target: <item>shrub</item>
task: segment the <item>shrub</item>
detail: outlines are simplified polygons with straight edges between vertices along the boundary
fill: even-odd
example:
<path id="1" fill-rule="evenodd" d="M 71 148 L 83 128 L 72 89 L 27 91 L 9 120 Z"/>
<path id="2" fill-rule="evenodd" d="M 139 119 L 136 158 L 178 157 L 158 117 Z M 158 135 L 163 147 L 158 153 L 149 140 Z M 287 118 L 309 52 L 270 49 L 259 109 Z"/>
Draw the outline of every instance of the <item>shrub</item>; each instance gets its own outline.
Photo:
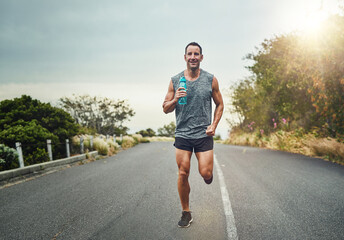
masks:
<path id="1" fill-rule="evenodd" d="M 127 149 L 132 147 L 141 142 L 148 142 L 150 141 L 146 138 L 142 138 L 142 136 L 138 134 L 134 134 L 133 137 L 129 136 L 125 136 L 123 137 L 123 141 L 117 140 L 120 138 L 116 138 L 116 142 L 114 142 L 113 136 L 108 139 L 106 139 L 103 135 L 102 138 L 100 136 L 93 139 L 93 149 L 98 151 L 98 154 L 111 156 L 119 151 L 121 147 L 121 145 L 123 149 Z M 82 135 L 84 139 L 84 151 L 87 151 L 87 149 L 90 149 L 90 136 L 88 135 Z M 72 139 L 72 143 L 73 145 L 76 149 L 80 149 L 80 138 L 81 136 L 74 136 Z"/>
<path id="2" fill-rule="evenodd" d="M 29 96 L 24 95 L 20 98 L 16 98 L 11 100 L 4 100 L 0 102 L 0 142 L 9 146 L 14 147 L 16 142 L 20 142 L 22 145 L 24 159 L 33 164 L 41 162 L 44 157 L 43 149 L 46 149 L 46 140 L 51 138 L 53 145 L 53 153 L 55 157 L 61 157 L 65 152 L 64 140 L 76 134 L 78 130 L 78 126 L 69 114 L 58 108 L 52 106 L 48 103 L 43 103 L 37 100 L 33 99 Z M 35 159 L 37 155 L 37 162 Z"/>
<path id="3" fill-rule="evenodd" d="M 93 144 L 94 149 L 98 151 L 98 153 L 102 155 L 106 155 L 108 154 L 109 146 L 104 140 L 97 137 L 97 138 L 94 139 Z"/>
<path id="4" fill-rule="evenodd" d="M 37 148 L 31 153 L 24 154 L 23 152 L 24 158 L 24 164 L 25 166 L 35 164 L 46 162 L 50 160 L 49 157 L 49 156 L 45 149 Z"/>
<path id="5" fill-rule="evenodd" d="M 150 140 L 147 138 L 142 138 L 140 142 L 143 143 L 150 143 Z"/>
<path id="6" fill-rule="evenodd" d="M 298 130 L 287 132 L 283 131 L 279 131 L 272 133 L 268 136 L 265 135 L 261 137 L 256 133 L 248 133 L 236 131 L 230 134 L 230 137 L 224 142 L 228 144 L 245 145 L 264 147 L 270 149 L 274 149 L 307 155 L 308 156 L 318 156 L 334 162 L 339 163 L 344 165 L 344 143 L 332 138 L 316 138 L 313 133 L 303 133 L 301 129 L 296 129 Z M 255 139 L 255 141 L 251 140 Z"/>
<path id="7" fill-rule="evenodd" d="M 133 134 L 132 136 L 135 142 L 135 145 L 141 142 L 142 138 L 143 138 L 141 134 Z"/>
<path id="8" fill-rule="evenodd" d="M 113 141 L 113 139 L 108 139 L 107 142 L 109 148 L 108 151 L 108 155 L 110 156 L 117 153 L 119 151 L 120 147 L 120 145 L 116 142 Z"/>
<path id="9" fill-rule="evenodd" d="M 150 142 L 170 142 L 176 140 L 172 137 L 168 137 L 160 136 L 159 137 L 155 136 L 154 137 L 144 138 L 146 139 Z"/>
<path id="10" fill-rule="evenodd" d="M 0 171 L 7 170 L 11 169 L 16 168 L 19 166 L 18 158 L 18 154 L 16 150 L 12 148 L 5 146 L 4 144 L 0 144 Z"/>
<path id="11" fill-rule="evenodd" d="M 319 156 L 321 156 L 328 160 L 335 162 L 342 163 L 344 163 L 344 144 L 336 141 L 335 139 L 329 138 L 314 139 L 316 138 L 306 141 L 306 143 L 311 149 L 314 155 Z"/>
<path id="12" fill-rule="evenodd" d="M 133 137 L 128 136 L 124 136 L 123 139 L 122 145 L 121 145 L 123 149 L 127 149 L 133 147 L 135 145 L 135 141 Z"/>

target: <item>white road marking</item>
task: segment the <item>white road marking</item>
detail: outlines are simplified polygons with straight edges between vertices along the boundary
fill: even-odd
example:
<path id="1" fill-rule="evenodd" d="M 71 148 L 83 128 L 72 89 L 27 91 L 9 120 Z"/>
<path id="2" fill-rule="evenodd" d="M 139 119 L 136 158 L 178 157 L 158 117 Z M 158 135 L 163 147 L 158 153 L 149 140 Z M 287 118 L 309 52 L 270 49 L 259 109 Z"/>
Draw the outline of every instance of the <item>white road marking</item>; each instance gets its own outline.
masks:
<path id="1" fill-rule="evenodd" d="M 216 158 L 216 155 L 214 155 L 214 159 L 215 167 L 217 171 L 221 192 L 226 220 L 227 239 L 232 240 L 238 240 L 237 230 L 236 227 L 233 213 L 229 196 L 224 179 L 224 177 L 221 169 Z"/>

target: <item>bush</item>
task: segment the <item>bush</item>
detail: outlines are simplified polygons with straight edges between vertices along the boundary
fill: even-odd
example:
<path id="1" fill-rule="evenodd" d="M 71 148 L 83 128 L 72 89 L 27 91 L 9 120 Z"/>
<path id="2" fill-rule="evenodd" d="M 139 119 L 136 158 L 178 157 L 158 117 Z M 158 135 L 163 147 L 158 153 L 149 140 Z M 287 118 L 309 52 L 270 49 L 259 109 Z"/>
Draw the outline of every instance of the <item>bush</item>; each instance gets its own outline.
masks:
<path id="1" fill-rule="evenodd" d="M 143 143 L 150 143 L 150 140 L 147 138 L 142 138 L 140 142 Z"/>
<path id="2" fill-rule="evenodd" d="M 298 129 L 294 131 L 287 132 L 283 131 L 279 131 L 272 133 L 268 136 L 261 134 L 261 136 L 256 132 L 249 133 L 237 131 L 232 132 L 229 137 L 225 142 L 226 144 L 245 145 L 253 146 L 258 147 L 264 147 L 269 149 L 273 149 L 286 151 L 295 153 L 302 154 L 309 156 L 316 156 L 344 165 L 344 143 L 332 138 L 317 138 L 314 134 L 310 133 L 307 134 Z"/>
<path id="3" fill-rule="evenodd" d="M 214 141 L 219 140 L 221 140 L 221 136 L 218 134 L 217 134 L 213 137 Z"/>
<path id="4" fill-rule="evenodd" d="M 44 159 L 48 159 L 45 152 L 47 139 L 51 139 L 53 146 L 53 154 L 55 158 L 61 158 L 65 153 L 65 148 L 64 144 L 66 139 L 76 134 L 78 130 L 78 126 L 69 114 L 58 108 L 52 107 L 50 104 L 41 102 L 33 99 L 29 96 L 24 95 L 20 98 L 16 98 L 12 100 L 4 100 L 0 102 L 0 142 L 8 146 L 14 147 L 16 142 L 20 142 L 22 146 L 24 161 L 31 164 L 42 162 Z"/>
<path id="5" fill-rule="evenodd" d="M 109 146 L 104 140 L 97 137 L 97 138 L 94 139 L 93 144 L 94 149 L 98 151 L 99 154 L 104 155 L 108 155 L 109 147 Z"/>
<path id="6" fill-rule="evenodd" d="M 144 138 L 150 142 L 170 142 L 176 140 L 172 137 L 168 137 L 160 136 L 159 137 L 155 136 L 154 137 Z"/>
<path id="7" fill-rule="evenodd" d="M 0 144 L 0 171 L 7 170 L 19 167 L 18 154 L 16 150 L 12 148 L 8 147 L 3 144 Z"/>
<path id="8" fill-rule="evenodd" d="M 312 151 L 315 156 L 320 156 L 330 161 L 339 163 L 344 164 L 344 144 L 336 141 L 335 139 L 329 138 L 322 138 L 318 139 L 314 138 L 315 139 L 310 139 L 304 142 L 311 148 Z"/>
<path id="9" fill-rule="evenodd" d="M 25 166 L 46 162 L 50 160 L 49 157 L 49 156 L 45 149 L 37 148 L 36 149 L 32 151 L 34 152 L 24 154 L 23 152 L 24 164 Z"/>
<path id="10" fill-rule="evenodd" d="M 116 142 L 113 141 L 113 139 L 109 139 L 108 138 L 107 143 L 109 147 L 108 154 L 110 156 L 117 153 L 119 151 L 120 147 L 120 145 Z"/>
<path id="11" fill-rule="evenodd" d="M 135 143 L 135 145 L 141 142 L 141 141 L 143 137 L 141 134 L 133 134 L 132 137 L 134 139 Z"/>
<path id="12" fill-rule="evenodd" d="M 101 136 L 93 138 L 93 149 L 91 149 L 90 142 L 90 140 L 91 136 L 87 135 L 84 135 L 80 136 L 74 136 L 72 139 L 74 147 L 75 145 L 78 149 L 80 145 L 80 137 L 84 137 L 84 151 L 91 150 L 96 150 L 101 155 L 108 155 L 110 156 L 116 153 L 117 153 L 120 148 L 120 145 L 116 142 L 113 141 L 113 138 L 109 138 L 107 141 L 105 137 L 99 137 Z"/>
<path id="13" fill-rule="evenodd" d="M 121 145 L 123 149 L 127 149 L 133 147 L 135 145 L 135 141 L 133 137 L 128 136 L 124 136 L 123 139 L 122 145 Z"/>
<path id="14" fill-rule="evenodd" d="M 131 138 L 131 136 L 125 136 L 123 137 L 123 141 L 117 140 L 120 138 L 117 138 L 115 143 L 113 137 L 108 138 L 107 140 L 103 135 L 102 138 L 99 136 L 94 138 L 93 143 L 93 149 L 99 151 L 97 152 L 101 155 L 106 155 L 111 156 L 119 151 L 121 147 L 121 145 L 123 149 L 127 149 L 132 147 L 141 142 L 148 142 L 150 141 L 146 138 L 142 138 L 142 136 L 138 134 L 134 134 Z M 84 151 L 90 150 L 90 136 L 88 135 L 83 135 L 81 136 L 74 136 L 72 139 L 72 143 L 75 148 L 79 149 L 80 147 L 80 137 L 84 137 Z"/>

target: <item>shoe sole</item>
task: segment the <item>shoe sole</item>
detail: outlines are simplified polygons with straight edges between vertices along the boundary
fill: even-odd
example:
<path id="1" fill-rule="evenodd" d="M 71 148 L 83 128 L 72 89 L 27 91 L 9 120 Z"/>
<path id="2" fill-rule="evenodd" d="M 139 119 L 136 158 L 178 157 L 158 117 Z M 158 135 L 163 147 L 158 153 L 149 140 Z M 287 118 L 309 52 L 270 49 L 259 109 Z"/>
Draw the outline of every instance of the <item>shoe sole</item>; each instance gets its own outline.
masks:
<path id="1" fill-rule="evenodd" d="M 193 220 L 193 217 L 189 222 L 189 224 L 185 226 L 182 226 L 178 225 L 179 228 L 188 228 L 191 224 Z"/>

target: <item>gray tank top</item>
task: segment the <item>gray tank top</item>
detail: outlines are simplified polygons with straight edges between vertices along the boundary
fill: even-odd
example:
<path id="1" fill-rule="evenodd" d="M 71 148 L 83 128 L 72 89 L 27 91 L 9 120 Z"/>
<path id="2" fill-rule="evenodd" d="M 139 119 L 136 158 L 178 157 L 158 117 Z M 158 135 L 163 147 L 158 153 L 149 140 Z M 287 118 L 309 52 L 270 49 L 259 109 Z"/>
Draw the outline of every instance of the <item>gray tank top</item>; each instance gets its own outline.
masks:
<path id="1" fill-rule="evenodd" d="M 179 105 L 178 102 L 175 109 L 176 121 L 176 128 L 175 137 L 180 137 L 188 139 L 197 139 L 207 137 L 206 132 L 207 127 L 211 125 L 212 119 L 212 87 L 213 75 L 201 69 L 200 70 L 200 75 L 198 79 L 194 81 L 190 81 L 186 80 L 187 90 L 187 104 L 183 105 Z M 179 87 L 179 81 L 182 76 L 184 76 L 184 71 L 171 78 L 173 85 L 175 93 Z"/>

